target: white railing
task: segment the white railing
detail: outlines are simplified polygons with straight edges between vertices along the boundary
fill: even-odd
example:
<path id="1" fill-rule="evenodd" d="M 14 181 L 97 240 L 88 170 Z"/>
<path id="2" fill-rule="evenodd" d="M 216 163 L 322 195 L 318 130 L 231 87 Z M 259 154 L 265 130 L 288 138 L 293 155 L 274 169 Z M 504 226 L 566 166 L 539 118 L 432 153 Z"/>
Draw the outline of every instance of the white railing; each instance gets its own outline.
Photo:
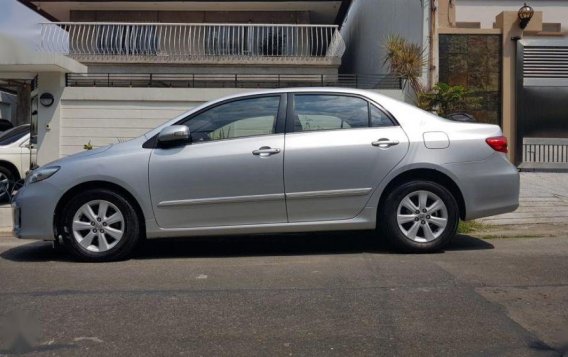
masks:
<path id="1" fill-rule="evenodd" d="M 287 25 L 265 24 L 209 24 L 203 23 L 191 24 L 139 23 L 77 23 L 63 22 L 42 24 L 40 49 L 45 52 L 68 55 L 80 60 L 93 61 L 134 61 L 183 62 L 220 60 L 237 61 L 249 61 L 261 58 L 273 60 L 326 60 L 341 58 L 345 50 L 345 45 L 337 25 Z"/>

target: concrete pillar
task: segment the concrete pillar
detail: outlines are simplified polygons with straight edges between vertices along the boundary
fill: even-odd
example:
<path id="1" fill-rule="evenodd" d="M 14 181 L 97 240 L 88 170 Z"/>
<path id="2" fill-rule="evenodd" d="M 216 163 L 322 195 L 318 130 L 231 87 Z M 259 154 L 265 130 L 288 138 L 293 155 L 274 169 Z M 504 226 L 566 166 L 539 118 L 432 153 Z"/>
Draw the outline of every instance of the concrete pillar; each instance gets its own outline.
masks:
<path id="1" fill-rule="evenodd" d="M 517 163 L 521 158 L 517 156 L 516 148 L 517 132 L 516 99 L 516 47 L 517 43 L 515 39 L 520 39 L 523 34 L 523 30 L 520 29 L 518 15 L 517 11 L 506 11 L 499 14 L 496 18 L 496 26 L 502 30 L 502 126 L 504 134 L 509 139 L 509 158 L 513 163 Z M 542 12 L 535 12 L 532 20 L 524 31 L 526 32 L 537 32 L 542 31 L 542 22 L 543 16 Z"/>
<path id="2" fill-rule="evenodd" d="M 38 106 L 38 146 L 37 150 L 38 154 L 37 161 L 38 165 L 43 165 L 60 157 L 60 134 L 61 98 L 65 85 L 65 73 L 48 72 L 50 73 L 39 73 L 38 78 L 38 85 L 37 92 L 39 97 L 44 93 L 48 93 L 52 94 L 54 98 L 54 102 L 50 107 L 46 107 L 40 104 Z"/>

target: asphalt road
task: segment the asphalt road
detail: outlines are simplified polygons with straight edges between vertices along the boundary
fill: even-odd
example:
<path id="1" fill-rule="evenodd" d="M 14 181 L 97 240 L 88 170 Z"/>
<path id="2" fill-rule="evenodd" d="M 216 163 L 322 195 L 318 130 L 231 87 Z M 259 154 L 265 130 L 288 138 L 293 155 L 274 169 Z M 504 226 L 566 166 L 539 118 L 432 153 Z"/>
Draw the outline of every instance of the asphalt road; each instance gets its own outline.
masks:
<path id="1" fill-rule="evenodd" d="M 107 355 L 339 355 L 511 355 L 562 355 L 568 345 L 568 238 L 482 240 L 462 235 L 445 253 L 426 255 L 406 255 L 394 253 L 367 233 L 210 238 L 197 240 L 155 241 L 147 243 L 131 261 L 100 264 L 74 263 L 44 242 L 24 242 L 11 238 L 0 238 L 0 355 L 15 351 L 8 346 L 9 336 L 24 336 L 33 341 L 31 354 L 96 356 Z M 21 351 L 26 348 L 21 340 L 15 347 Z"/>

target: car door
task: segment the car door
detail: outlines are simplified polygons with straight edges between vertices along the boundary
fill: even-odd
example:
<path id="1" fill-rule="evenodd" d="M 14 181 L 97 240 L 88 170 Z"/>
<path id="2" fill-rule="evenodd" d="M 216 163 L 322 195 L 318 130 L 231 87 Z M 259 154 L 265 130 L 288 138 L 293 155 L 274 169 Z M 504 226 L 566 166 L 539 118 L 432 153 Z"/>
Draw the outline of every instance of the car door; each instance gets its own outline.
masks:
<path id="1" fill-rule="evenodd" d="M 290 99 L 286 139 L 286 152 L 284 164 L 287 210 L 289 222 L 351 219 L 356 216 L 365 206 L 373 191 L 384 177 L 402 160 L 408 149 L 408 138 L 393 118 L 380 108 L 361 97 L 341 94 L 295 93 Z"/>
<path id="2" fill-rule="evenodd" d="M 149 187 L 156 220 L 159 226 L 166 228 L 185 228 L 280 223 L 287 222 L 283 180 L 284 122 L 286 95 L 272 95 L 243 98 L 219 104 L 193 115 L 179 123 L 189 127 L 192 143 L 178 147 L 153 149 L 149 163 Z"/>

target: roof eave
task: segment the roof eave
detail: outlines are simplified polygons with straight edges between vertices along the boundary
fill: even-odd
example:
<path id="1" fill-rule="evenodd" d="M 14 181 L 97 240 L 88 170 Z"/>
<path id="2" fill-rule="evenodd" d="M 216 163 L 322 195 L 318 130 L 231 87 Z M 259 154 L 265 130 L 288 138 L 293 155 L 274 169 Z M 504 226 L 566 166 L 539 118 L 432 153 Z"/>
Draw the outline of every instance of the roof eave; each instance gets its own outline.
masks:
<path id="1" fill-rule="evenodd" d="M 17 0 L 17 1 L 44 17 L 50 21 L 55 22 L 60 22 L 60 20 L 55 17 L 34 4 L 32 0 Z M 351 6 L 352 0 L 341 0 L 341 5 L 339 9 L 334 22 L 338 25 L 342 24 L 349 8 Z M 319 1 L 338 1 L 336 0 L 316 0 Z M 289 1 L 305 1 L 303 0 L 286 0 Z M 141 1 L 139 0 L 127 0 L 130 1 Z M 200 0 L 203 1 L 212 1 L 210 0 Z M 247 0 L 240 0 L 243 1 L 249 1 Z M 64 0 L 58 0 L 61 1 L 66 1 Z"/>
<path id="2" fill-rule="evenodd" d="M 48 20 L 54 22 L 59 22 L 60 20 L 45 11 L 33 4 L 31 0 L 16 0 L 19 2 L 30 9 L 34 11 Z"/>

